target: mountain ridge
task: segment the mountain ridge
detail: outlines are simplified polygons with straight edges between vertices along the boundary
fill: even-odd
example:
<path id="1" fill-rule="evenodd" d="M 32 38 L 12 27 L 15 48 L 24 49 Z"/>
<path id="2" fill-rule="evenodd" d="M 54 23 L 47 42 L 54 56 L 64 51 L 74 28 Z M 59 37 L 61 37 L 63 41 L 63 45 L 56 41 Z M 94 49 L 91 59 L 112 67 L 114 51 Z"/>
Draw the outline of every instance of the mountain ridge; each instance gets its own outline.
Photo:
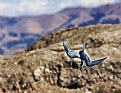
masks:
<path id="1" fill-rule="evenodd" d="M 69 28 L 92 25 L 99 24 L 120 24 L 121 22 L 121 3 L 117 4 L 114 4 L 106 5 L 91 9 L 78 7 L 79 8 L 68 8 L 54 14 L 48 15 L 37 16 L 17 17 L 7 18 L 9 17 L 0 17 L 0 34 L 1 32 L 0 39 L 1 43 L 0 45 L 0 49 L 4 51 L 5 52 L 1 52 L 1 54 L 8 55 L 6 54 L 10 55 L 14 53 L 16 53 L 9 50 L 18 51 L 25 49 L 26 48 L 37 40 L 41 38 L 47 34 L 51 33 L 53 31 L 58 30 L 64 28 Z M 11 44 L 11 47 L 8 46 Z"/>

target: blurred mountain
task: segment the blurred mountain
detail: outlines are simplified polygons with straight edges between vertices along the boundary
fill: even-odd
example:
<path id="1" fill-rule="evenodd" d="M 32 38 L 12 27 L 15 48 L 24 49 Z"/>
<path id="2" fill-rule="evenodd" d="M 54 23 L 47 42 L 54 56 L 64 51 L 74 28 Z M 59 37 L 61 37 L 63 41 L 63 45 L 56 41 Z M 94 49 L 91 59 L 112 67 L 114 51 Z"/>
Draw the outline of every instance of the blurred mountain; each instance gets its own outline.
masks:
<path id="1" fill-rule="evenodd" d="M 111 4 L 102 6 L 95 8 L 84 8 L 80 7 L 74 8 L 67 8 L 57 13 L 50 15 L 32 16 L 13 17 L 0 17 L 0 42 L 1 40 L 0 49 L 0 53 L 6 55 L 10 55 L 16 52 L 16 51 L 20 51 L 24 49 L 30 45 L 37 40 L 41 38 L 47 34 L 62 28 L 70 28 L 80 26 L 85 26 L 99 24 L 117 24 L 121 23 L 121 3 L 117 3 L 119 4 Z"/>
<path id="2" fill-rule="evenodd" d="M 16 54 L 8 58 L 0 57 L 0 93 L 54 93 L 52 92 L 59 93 L 121 93 L 121 24 L 111 25 L 106 25 L 103 24 L 99 25 L 83 27 L 79 27 L 68 29 L 63 30 L 59 30 L 55 32 L 53 32 L 39 40 L 35 43 L 29 48 L 25 51 Z M 91 67 L 86 67 L 84 61 L 84 65 L 80 69 L 79 66 L 80 60 L 78 59 L 73 59 L 73 61 L 70 60 L 70 59 L 65 52 L 62 43 L 63 39 L 69 48 L 74 50 L 77 49 L 82 49 L 82 46 L 83 42 L 88 42 L 87 51 L 92 59 L 96 59 L 105 57 L 109 57 L 106 60 L 99 64 L 95 66 Z M 71 63 L 72 62 L 72 66 Z"/>

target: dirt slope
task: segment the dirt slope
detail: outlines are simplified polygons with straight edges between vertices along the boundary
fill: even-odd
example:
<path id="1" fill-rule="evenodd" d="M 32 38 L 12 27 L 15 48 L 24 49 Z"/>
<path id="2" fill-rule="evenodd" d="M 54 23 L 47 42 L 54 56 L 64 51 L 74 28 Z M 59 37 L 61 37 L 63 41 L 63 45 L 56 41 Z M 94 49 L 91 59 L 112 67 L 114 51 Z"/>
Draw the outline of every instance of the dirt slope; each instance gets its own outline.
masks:
<path id="1" fill-rule="evenodd" d="M 81 28 L 76 28 L 57 31 L 51 33 L 40 40 L 39 40 L 28 49 L 26 51 L 19 53 L 16 54 L 11 57 L 7 58 L 1 58 L 0 63 L 0 91 L 10 93 L 61 93 L 86 93 L 84 92 L 89 91 L 92 93 L 120 93 L 121 87 L 121 25 L 98 25 L 94 26 L 90 26 Z M 72 62 L 72 67 L 70 64 L 70 60 L 68 56 L 66 54 L 63 49 L 62 43 L 63 39 L 67 45 L 72 49 L 81 49 L 82 47 L 82 43 L 86 41 L 89 42 L 88 45 L 88 52 L 92 58 L 92 59 L 96 59 L 107 56 L 108 58 L 102 63 L 96 66 L 92 67 L 89 67 L 83 66 L 80 70 L 79 65 L 80 60 L 76 59 Z"/>

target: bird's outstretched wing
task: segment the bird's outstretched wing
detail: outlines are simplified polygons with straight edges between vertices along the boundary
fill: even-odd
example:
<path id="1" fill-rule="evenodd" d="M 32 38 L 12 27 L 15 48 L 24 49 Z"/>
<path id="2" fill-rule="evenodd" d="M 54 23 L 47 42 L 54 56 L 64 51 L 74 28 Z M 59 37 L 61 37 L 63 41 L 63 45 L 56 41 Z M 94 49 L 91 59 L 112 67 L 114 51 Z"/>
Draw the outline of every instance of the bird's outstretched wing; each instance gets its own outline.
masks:
<path id="1" fill-rule="evenodd" d="M 100 63 L 106 59 L 108 57 L 106 57 L 96 60 L 92 61 L 92 65 L 95 65 Z"/>
<path id="2" fill-rule="evenodd" d="M 83 50 L 87 49 L 87 43 L 85 41 L 83 44 Z"/>
<path id="3" fill-rule="evenodd" d="M 73 50 L 69 49 L 65 43 L 63 41 L 63 45 L 64 49 L 69 57 L 72 58 L 80 58 L 79 51 L 81 50 Z"/>
<path id="4" fill-rule="evenodd" d="M 84 59 L 86 63 L 86 65 L 90 67 L 91 66 L 97 65 L 98 64 L 105 60 L 107 57 L 96 60 L 94 60 L 92 61 L 90 57 L 88 56 L 90 55 L 85 55 Z"/>

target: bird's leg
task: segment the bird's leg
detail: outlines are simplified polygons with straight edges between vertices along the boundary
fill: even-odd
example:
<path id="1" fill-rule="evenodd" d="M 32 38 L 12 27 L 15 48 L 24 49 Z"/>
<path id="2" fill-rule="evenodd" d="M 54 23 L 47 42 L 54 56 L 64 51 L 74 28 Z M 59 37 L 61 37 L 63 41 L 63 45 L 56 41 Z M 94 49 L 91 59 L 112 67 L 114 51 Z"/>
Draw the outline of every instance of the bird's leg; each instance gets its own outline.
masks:
<path id="1" fill-rule="evenodd" d="M 82 59 L 79 65 L 80 69 L 81 69 L 83 65 L 83 62 Z"/>
<path id="2" fill-rule="evenodd" d="M 82 77 L 83 75 L 83 70 L 82 69 L 83 63 L 82 59 L 79 65 L 80 70 L 82 73 Z"/>
<path id="3" fill-rule="evenodd" d="M 71 57 L 70 66 L 71 68 L 73 65 L 73 59 Z"/>

